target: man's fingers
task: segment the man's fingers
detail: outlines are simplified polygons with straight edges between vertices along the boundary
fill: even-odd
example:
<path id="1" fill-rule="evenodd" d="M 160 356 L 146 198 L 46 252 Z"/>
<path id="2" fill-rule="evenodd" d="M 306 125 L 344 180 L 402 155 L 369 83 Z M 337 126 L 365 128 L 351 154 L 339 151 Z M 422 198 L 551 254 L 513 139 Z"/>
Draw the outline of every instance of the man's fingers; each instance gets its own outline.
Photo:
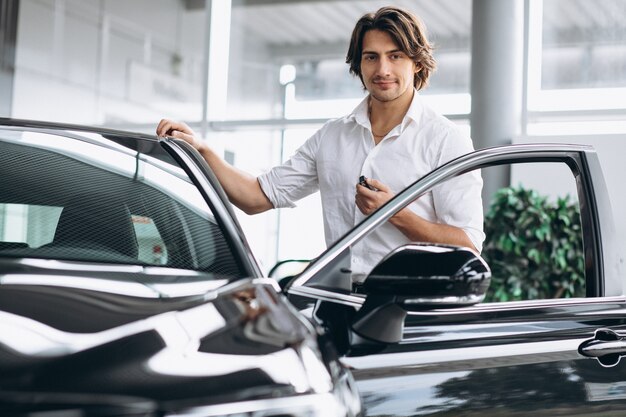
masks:
<path id="1" fill-rule="evenodd" d="M 160 136 L 165 136 L 173 130 L 175 130 L 175 125 L 176 123 L 170 120 L 166 119 L 162 119 L 159 124 L 157 128 L 157 135 Z"/>
<path id="2" fill-rule="evenodd" d="M 186 134 L 194 136 L 193 130 L 186 124 L 182 122 L 177 122 L 167 119 L 162 119 L 159 123 L 156 130 L 156 134 L 161 137 L 169 135 L 173 136 L 174 131 L 179 131 Z"/>
<path id="3" fill-rule="evenodd" d="M 163 136 L 164 136 L 164 131 L 165 125 L 167 122 L 167 120 L 163 119 L 158 123 L 156 130 L 156 135 L 160 137 Z"/>
<path id="4" fill-rule="evenodd" d="M 175 138 L 181 139 L 186 141 L 187 142 L 192 143 L 193 141 L 193 137 L 190 135 L 177 130 L 175 130 L 171 132 L 171 136 Z"/>
<path id="5" fill-rule="evenodd" d="M 195 147 L 195 139 L 192 135 L 176 130 L 175 130 L 171 132 L 171 136 L 175 138 L 181 139 L 185 141 Z"/>
<path id="6" fill-rule="evenodd" d="M 367 214 L 365 209 L 363 205 L 362 205 L 358 199 L 356 201 L 357 208 L 362 212 L 360 213 Z"/>
<path id="7" fill-rule="evenodd" d="M 363 195 L 356 194 L 355 197 L 355 202 L 357 207 L 362 213 L 367 215 L 371 213 L 372 210 L 369 203 L 368 202 L 367 197 L 361 196 Z M 365 189 L 367 188 L 361 187 L 363 188 L 369 192 L 371 192 L 372 191 Z"/>
<path id="8" fill-rule="evenodd" d="M 361 185 L 362 184 L 357 184 L 356 186 L 356 190 L 357 194 L 368 195 L 366 194 L 371 193 L 376 192 L 370 189 L 366 187 Z"/>
<path id="9" fill-rule="evenodd" d="M 379 181 L 375 179 L 368 178 L 367 181 L 368 184 L 377 189 L 380 191 L 387 192 L 389 192 L 389 188 L 386 185 Z"/>
<path id="10" fill-rule="evenodd" d="M 159 125 L 157 129 L 157 135 L 161 137 L 165 136 L 172 135 L 173 131 L 178 130 L 176 127 L 176 123 L 169 120 L 163 120 Z"/>
<path id="11" fill-rule="evenodd" d="M 156 128 L 156 133 L 158 137 L 170 136 L 175 138 L 184 140 L 199 151 L 203 143 L 196 138 L 192 129 L 186 124 L 182 122 L 177 122 L 167 119 L 161 119 Z"/>
<path id="12" fill-rule="evenodd" d="M 362 213 L 369 215 L 389 200 L 393 196 L 388 186 L 377 180 L 368 178 L 366 181 L 368 185 L 376 189 L 372 190 L 357 183 L 356 190 L 355 201 L 357 206 Z"/>

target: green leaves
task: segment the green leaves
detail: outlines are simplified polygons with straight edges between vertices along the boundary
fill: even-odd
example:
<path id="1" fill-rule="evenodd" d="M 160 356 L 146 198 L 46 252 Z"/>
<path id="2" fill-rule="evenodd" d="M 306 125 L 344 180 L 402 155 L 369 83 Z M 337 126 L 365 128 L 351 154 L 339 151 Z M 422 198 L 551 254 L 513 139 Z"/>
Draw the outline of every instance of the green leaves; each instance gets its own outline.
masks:
<path id="1" fill-rule="evenodd" d="M 579 208 L 577 202 L 571 202 L 569 195 L 551 202 L 544 196 L 540 196 L 536 191 L 519 186 L 500 189 L 496 194 L 485 219 L 485 232 L 487 236 L 482 255 L 492 268 L 492 280 L 485 302 L 585 296 L 584 261 Z"/>

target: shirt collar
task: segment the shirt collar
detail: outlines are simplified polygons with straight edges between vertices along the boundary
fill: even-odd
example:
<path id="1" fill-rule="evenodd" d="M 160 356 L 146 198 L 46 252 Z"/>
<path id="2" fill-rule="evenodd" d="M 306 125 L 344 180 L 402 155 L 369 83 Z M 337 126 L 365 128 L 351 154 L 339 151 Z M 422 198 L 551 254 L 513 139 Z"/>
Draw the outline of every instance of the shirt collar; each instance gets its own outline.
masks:
<path id="1" fill-rule="evenodd" d="M 423 106 L 422 99 L 418 91 L 414 88 L 414 95 L 412 101 L 402 122 L 402 130 L 412 121 L 419 124 L 423 111 Z"/>
<path id="2" fill-rule="evenodd" d="M 368 110 L 369 106 L 368 102 L 369 100 L 369 93 L 350 114 L 349 117 L 359 124 L 368 129 L 372 128 L 369 118 Z"/>
<path id="3" fill-rule="evenodd" d="M 414 88 L 414 96 L 405 116 L 400 126 L 402 131 L 412 122 L 419 123 L 423 110 L 423 105 L 422 100 L 417 90 Z M 350 114 L 349 117 L 357 123 L 368 129 L 371 129 L 371 125 L 368 112 L 369 102 L 369 93 L 357 106 Z"/>

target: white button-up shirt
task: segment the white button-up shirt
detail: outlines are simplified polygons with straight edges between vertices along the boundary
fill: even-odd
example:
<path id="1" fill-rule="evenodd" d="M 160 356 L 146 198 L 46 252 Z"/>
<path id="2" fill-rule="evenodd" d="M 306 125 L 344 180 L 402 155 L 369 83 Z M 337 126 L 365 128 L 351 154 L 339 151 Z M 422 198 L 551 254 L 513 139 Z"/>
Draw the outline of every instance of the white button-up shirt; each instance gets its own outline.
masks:
<path id="1" fill-rule="evenodd" d="M 355 205 L 356 184 L 361 175 L 380 181 L 396 194 L 418 179 L 449 160 L 474 150 L 471 139 L 461 133 L 456 125 L 427 106 L 416 90 L 411 104 L 402 122 L 388 133 L 379 144 L 375 144 L 368 115 L 368 98 L 364 99 L 352 113 L 342 118 L 329 121 L 301 146 L 291 158 L 258 178 L 261 187 L 275 208 L 294 207 L 294 202 L 318 190 L 321 194 L 326 244 L 330 245 L 366 217 Z M 456 226 L 464 230 L 476 248 L 481 251 L 484 238 L 481 194 L 482 180 L 479 172 L 475 171 L 442 183 L 408 206 L 414 212 L 428 221 Z M 351 262 L 353 280 L 361 281 L 385 255 L 398 246 L 409 242 L 408 238 L 388 221 L 351 248 Z"/>

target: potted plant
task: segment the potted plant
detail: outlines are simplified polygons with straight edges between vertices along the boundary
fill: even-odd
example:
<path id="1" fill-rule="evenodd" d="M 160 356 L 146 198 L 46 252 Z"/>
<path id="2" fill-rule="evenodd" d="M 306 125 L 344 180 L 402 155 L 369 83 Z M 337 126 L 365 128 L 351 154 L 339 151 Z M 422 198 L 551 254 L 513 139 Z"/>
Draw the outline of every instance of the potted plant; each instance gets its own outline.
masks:
<path id="1" fill-rule="evenodd" d="M 579 207 L 576 201 L 571 201 L 569 195 L 552 201 L 533 190 L 520 187 L 503 188 L 497 192 L 485 219 L 485 228 L 486 238 L 482 254 L 492 269 L 492 282 L 484 302 L 492 302 L 584 296 L 585 292 L 584 258 Z"/>

